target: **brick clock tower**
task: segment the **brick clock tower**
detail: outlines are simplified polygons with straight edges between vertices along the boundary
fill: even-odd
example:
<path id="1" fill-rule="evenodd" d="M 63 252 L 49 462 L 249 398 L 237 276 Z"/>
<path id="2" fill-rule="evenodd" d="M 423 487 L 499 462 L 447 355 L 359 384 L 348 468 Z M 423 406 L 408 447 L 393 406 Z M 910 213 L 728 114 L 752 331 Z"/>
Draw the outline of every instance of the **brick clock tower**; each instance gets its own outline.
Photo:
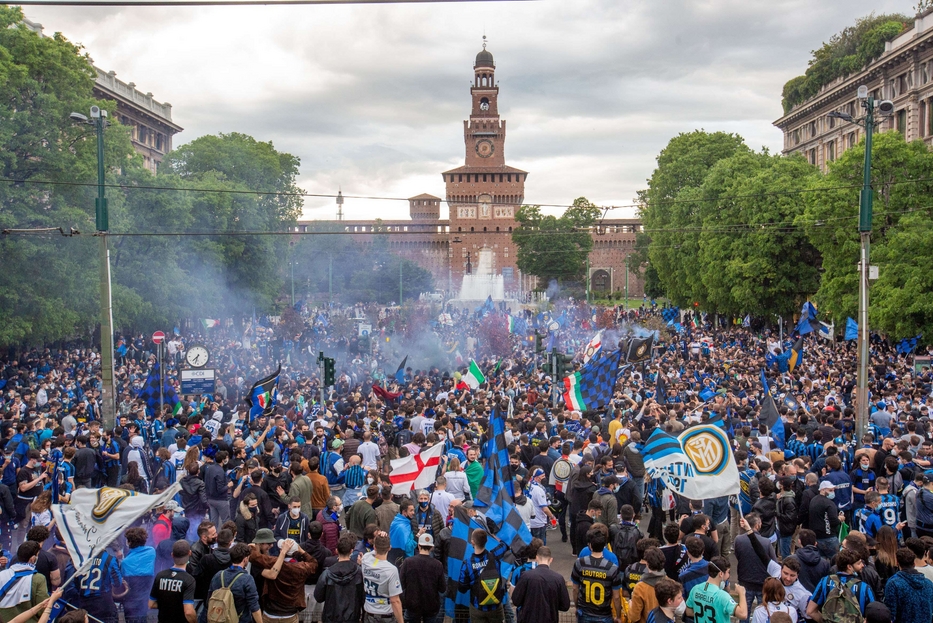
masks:
<path id="1" fill-rule="evenodd" d="M 514 217 L 524 198 L 524 183 L 528 173 L 506 165 L 504 154 L 506 122 L 500 119 L 498 108 L 499 87 L 495 81 L 495 65 L 493 57 L 484 44 L 474 63 L 474 80 L 471 88 L 472 108 L 469 120 L 464 121 L 465 165 L 443 173 L 449 210 L 450 236 L 450 264 L 455 287 L 458 287 L 463 275 L 469 270 L 476 274 L 478 267 L 479 250 L 486 248 L 492 252 L 492 274 L 502 274 L 506 292 L 519 289 L 515 246 L 512 242 L 510 232 L 518 225 Z"/>

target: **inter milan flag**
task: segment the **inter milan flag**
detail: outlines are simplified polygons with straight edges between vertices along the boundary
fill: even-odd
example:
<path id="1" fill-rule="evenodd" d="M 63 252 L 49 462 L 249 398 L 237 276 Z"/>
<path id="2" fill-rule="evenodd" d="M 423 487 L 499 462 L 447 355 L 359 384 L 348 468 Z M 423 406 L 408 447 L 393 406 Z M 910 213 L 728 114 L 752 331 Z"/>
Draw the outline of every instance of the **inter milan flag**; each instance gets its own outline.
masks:
<path id="1" fill-rule="evenodd" d="M 456 507 L 448 556 L 448 584 L 447 615 L 453 617 L 454 605 L 469 606 L 469 593 L 458 593 L 458 582 L 463 562 L 473 553 L 468 539 L 473 528 L 485 528 L 493 537 L 486 546 L 493 551 L 500 542 L 505 552 L 500 561 L 500 569 L 504 577 L 510 577 L 515 561 L 514 554 L 532 541 L 530 531 L 513 504 L 514 482 L 511 472 L 508 449 L 505 439 L 505 415 L 497 405 L 492 415 L 489 428 L 490 438 L 484 443 L 483 454 L 486 458 L 483 480 L 474 501 L 474 507 L 485 514 L 485 525 L 477 523 L 474 518 L 472 526 L 462 507 Z"/>
<path id="2" fill-rule="evenodd" d="M 158 362 L 155 362 L 149 374 L 145 383 L 137 396 L 138 399 L 145 401 L 148 415 L 153 416 L 158 413 L 160 402 L 160 383 L 163 383 L 161 397 L 163 404 L 171 406 L 173 415 L 177 415 L 181 410 L 182 405 L 173 386 L 169 383 L 167 379 L 163 380 Z"/>
<path id="3" fill-rule="evenodd" d="M 254 383 L 245 401 L 250 408 L 249 415 L 250 422 L 258 417 L 271 415 L 278 400 L 278 396 L 277 387 L 281 370 L 281 363 L 275 373 Z"/>
<path id="4" fill-rule="evenodd" d="M 777 447 L 782 450 L 784 449 L 786 435 L 783 421 L 781 418 L 770 390 L 763 369 L 761 372 L 761 379 L 764 392 L 764 396 L 759 417 L 765 423 L 773 438 Z"/>
<path id="5" fill-rule="evenodd" d="M 399 365 L 395 373 L 394 377 L 397 383 L 404 383 L 405 379 L 405 369 L 408 357 L 407 354 Z"/>
<path id="6" fill-rule="evenodd" d="M 642 452 L 646 470 L 652 481 L 660 479 L 669 490 L 690 499 L 700 500 L 739 493 L 739 476 L 727 434 L 720 427 L 707 425 L 692 426 L 678 436 L 665 432 L 659 427 L 650 435 Z"/>
<path id="7" fill-rule="evenodd" d="M 655 400 L 658 404 L 667 404 L 668 400 L 668 396 L 666 387 L 666 383 L 663 374 L 660 370 L 657 375 L 656 383 Z"/>
<path id="8" fill-rule="evenodd" d="M 579 371 L 564 379 L 564 400 L 567 407 L 574 410 L 582 411 L 590 409 L 598 409 L 604 407 L 610 403 L 617 378 L 622 350 L 610 351 L 601 348 Z"/>
<path id="9" fill-rule="evenodd" d="M 803 338 L 801 334 L 792 347 L 789 356 L 787 360 L 789 373 L 794 371 L 794 370 L 799 364 L 802 359 L 803 353 Z"/>
<path id="10" fill-rule="evenodd" d="M 630 339 L 626 347 L 626 363 L 636 363 L 650 359 L 652 355 L 652 349 L 655 337 L 653 333 L 645 337 L 634 337 Z"/>

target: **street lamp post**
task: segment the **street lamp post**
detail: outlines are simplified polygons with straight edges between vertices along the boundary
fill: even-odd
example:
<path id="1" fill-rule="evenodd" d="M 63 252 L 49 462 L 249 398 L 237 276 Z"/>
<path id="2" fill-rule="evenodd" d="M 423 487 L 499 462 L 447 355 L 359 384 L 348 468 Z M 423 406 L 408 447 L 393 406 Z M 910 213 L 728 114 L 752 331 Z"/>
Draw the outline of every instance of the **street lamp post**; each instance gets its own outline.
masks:
<path id="1" fill-rule="evenodd" d="M 891 101 L 886 100 L 876 103 L 874 98 L 870 97 L 867 86 L 859 86 L 858 97 L 866 114 L 863 122 L 856 121 L 849 114 L 836 111 L 829 113 L 829 117 L 836 118 L 865 127 L 865 151 L 863 169 L 863 186 L 860 194 L 859 217 L 860 253 L 858 268 L 859 278 L 858 366 L 856 394 L 856 424 L 858 439 L 867 431 L 869 410 L 868 380 L 869 348 L 869 259 L 872 224 L 873 192 L 871 185 L 871 168 L 872 142 L 876 110 L 880 115 L 889 116 L 893 113 L 894 107 Z"/>
<path id="2" fill-rule="evenodd" d="M 93 105 L 90 109 L 90 119 L 79 113 L 71 112 L 70 119 L 94 126 L 96 132 L 97 146 L 98 192 L 95 208 L 96 228 L 99 242 L 100 278 L 101 366 L 101 374 L 102 380 L 100 412 L 103 428 L 110 431 L 115 425 L 115 403 L 113 325 L 110 260 L 108 239 L 109 223 L 109 215 L 105 190 L 104 139 L 104 129 L 107 125 L 107 111 Z"/>

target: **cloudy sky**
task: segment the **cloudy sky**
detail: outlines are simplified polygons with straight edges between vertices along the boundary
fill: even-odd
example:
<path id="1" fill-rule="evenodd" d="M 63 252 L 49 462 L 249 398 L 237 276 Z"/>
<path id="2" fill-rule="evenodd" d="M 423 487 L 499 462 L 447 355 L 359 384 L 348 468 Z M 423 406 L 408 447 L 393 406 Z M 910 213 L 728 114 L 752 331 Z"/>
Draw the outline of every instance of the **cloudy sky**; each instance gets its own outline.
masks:
<path id="1" fill-rule="evenodd" d="M 463 120 L 469 115 L 472 63 L 486 33 L 497 64 L 501 116 L 508 121 L 506 162 L 530 172 L 525 203 L 565 204 L 582 195 L 601 205 L 629 206 L 653 170 L 658 152 L 678 133 L 701 128 L 740 133 L 751 147 L 781 150 L 781 134 L 771 123 L 780 116 L 782 84 L 805 70 L 810 51 L 857 18 L 872 12 L 911 12 L 916 0 L 544 0 L 530 2 L 474 2 L 428 5 L 169 8 L 119 7 L 97 8 L 25 7 L 26 16 L 86 47 L 97 65 L 173 106 L 173 119 L 186 129 L 175 137 L 176 145 L 206 134 L 235 131 L 249 133 L 301 158 L 299 185 L 308 192 L 403 198 L 426 192 L 443 197 L 442 171 L 464 163 Z M 407 202 L 347 199 L 345 219 L 407 218 Z M 334 200 L 307 198 L 306 218 L 334 218 Z M 611 214 L 630 217 L 635 210 L 623 207 Z"/>

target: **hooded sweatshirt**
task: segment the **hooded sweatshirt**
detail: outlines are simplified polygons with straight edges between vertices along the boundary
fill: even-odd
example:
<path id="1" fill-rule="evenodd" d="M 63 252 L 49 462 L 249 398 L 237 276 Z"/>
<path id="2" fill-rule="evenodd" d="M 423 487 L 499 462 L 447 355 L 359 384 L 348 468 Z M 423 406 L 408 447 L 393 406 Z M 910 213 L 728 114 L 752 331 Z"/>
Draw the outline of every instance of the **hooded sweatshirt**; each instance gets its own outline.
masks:
<path id="1" fill-rule="evenodd" d="M 801 564 L 801 568 L 799 574 L 799 579 L 801 583 L 808 591 L 813 592 L 819 582 L 823 577 L 827 576 L 830 570 L 830 562 L 821 556 L 817 547 L 812 545 L 797 549 L 794 554 Z"/>
<path id="2" fill-rule="evenodd" d="M 629 621 L 633 623 L 637 622 L 642 623 L 646 623 L 648 615 L 651 611 L 659 606 L 655 591 L 655 586 L 660 579 L 668 577 L 664 570 L 658 571 L 648 570 L 642 575 L 640 580 L 634 586 L 629 614 Z"/>
<path id="3" fill-rule="evenodd" d="M 180 494 L 181 502 L 186 514 L 196 517 L 200 517 L 207 513 L 208 508 L 206 490 L 204 482 L 200 477 L 191 474 L 187 474 L 180 480 L 181 490 Z"/>
<path id="4" fill-rule="evenodd" d="M 322 620 L 332 623 L 355 623 L 360 620 L 362 611 L 364 596 L 362 571 L 359 565 L 351 561 L 339 561 L 325 570 L 315 587 L 314 597 L 317 602 L 324 604 Z"/>
<path id="5" fill-rule="evenodd" d="M 896 623 L 926 623 L 933 620 L 933 584 L 923 574 L 912 568 L 899 571 L 890 578 L 885 585 L 884 602 L 890 610 L 892 619 Z"/>

